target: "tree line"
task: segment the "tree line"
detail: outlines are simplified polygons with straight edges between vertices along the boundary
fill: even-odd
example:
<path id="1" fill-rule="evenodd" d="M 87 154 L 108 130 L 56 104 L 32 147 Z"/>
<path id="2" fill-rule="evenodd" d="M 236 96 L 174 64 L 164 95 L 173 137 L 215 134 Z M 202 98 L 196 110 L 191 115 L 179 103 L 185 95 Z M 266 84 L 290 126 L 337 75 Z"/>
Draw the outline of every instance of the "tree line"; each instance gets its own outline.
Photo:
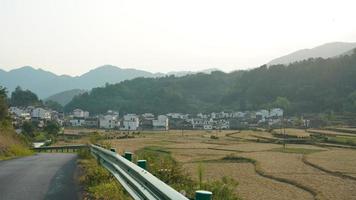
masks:
<path id="1" fill-rule="evenodd" d="M 94 113 L 103 113 L 110 109 L 118 110 L 122 112 L 132 112 L 136 113 L 151 112 L 156 113 L 179 112 L 188 112 L 186 113 L 237 110 L 252 110 L 282 105 L 287 105 L 288 112 L 292 114 L 301 113 L 344 112 L 356 112 L 356 53 L 352 55 L 346 55 L 341 57 L 325 59 L 319 58 L 306 60 L 286 65 L 263 66 L 250 70 L 227 73 L 216 71 L 206 75 L 202 73 L 180 77 L 169 76 L 160 78 L 138 78 L 115 84 L 108 84 L 104 87 L 99 87 L 76 97 L 64 107 L 67 112 L 77 108 L 81 108 Z"/>

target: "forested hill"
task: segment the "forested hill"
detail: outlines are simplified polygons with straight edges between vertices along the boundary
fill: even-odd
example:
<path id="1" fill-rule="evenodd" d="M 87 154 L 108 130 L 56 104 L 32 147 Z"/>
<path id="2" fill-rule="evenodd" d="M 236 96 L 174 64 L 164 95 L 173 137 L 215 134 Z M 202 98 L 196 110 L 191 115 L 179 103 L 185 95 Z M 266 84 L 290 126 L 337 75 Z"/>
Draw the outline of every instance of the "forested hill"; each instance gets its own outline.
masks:
<path id="1" fill-rule="evenodd" d="M 141 113 L 146 112 L 162 113 L 171 112 L 205 112 L 227 110 L 241 110 L 267 108 L 273 105 L 278 97 L 282 97 L 290 102 L 288 107 L 289 113 L 316 113 L 329 111 L 342 112 L 356 112 L 356 51 L 353 55 L 329 59 L 311 59 L 291 64 L 287 66 L 282 65 L 264 66 L 248 71 L 241 71 L 229 73 L 217 72 L 210 74 L 196 74 L 177 78 L 173 76 L 161 78 L 139 78 L 117 84 L 107 85 L 102 88 L 95 88 L 89 93 L 85 93 L 75 98 L 65 107 L 69 112 L 75 108 L 82 108 L 94 113 L 101 113 L 111 109 L 127 112 Z"/>

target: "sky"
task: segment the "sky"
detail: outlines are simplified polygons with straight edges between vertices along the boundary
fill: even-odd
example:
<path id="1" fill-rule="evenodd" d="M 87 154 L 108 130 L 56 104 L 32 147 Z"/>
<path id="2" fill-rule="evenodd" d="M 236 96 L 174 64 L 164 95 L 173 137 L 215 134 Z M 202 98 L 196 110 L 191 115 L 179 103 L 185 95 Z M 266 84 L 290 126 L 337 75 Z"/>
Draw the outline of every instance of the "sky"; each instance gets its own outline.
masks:
<path id="1" fill-rule="evenodd" d="M 154 72 L 163 72 L 189 70 L 196 71 L 208 68 L 218 68 L 226 72 L 234 70 L 254 68 L 264 64 L 273 59 L 300 49 L 311 48 L 325 43 L 337 41 L 348 42 L 356 42 L 356 0 L 344 0 L 239 0 L 0 0 L 0 69 L 8 70 L 26 66 L 44 69 L 58 74 L 79 75 L 99 66 L 109 64 L 125 68 L 134 68 Z"/>

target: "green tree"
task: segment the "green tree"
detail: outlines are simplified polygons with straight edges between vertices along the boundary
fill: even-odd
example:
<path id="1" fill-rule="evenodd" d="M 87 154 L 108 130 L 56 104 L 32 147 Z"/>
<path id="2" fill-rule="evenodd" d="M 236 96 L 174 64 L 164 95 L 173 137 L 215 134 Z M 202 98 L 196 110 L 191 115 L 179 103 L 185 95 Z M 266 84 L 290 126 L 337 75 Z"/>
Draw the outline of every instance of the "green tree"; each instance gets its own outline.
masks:
<path id="1" fill-rule="evenodd" d="M 285 111 L 288 111 L 290 107 L 290 101 L 285 97 L 277 97 L 275 101 L 274 101 L 272 105 L 275 107 L 281 108 Z"/>
<path id="2" fill-rule="evenodd" d="M 0 121 L 4 120 L 6 118 L 8 109 L 7 106 L 6 99 L 7 97 L 6 93 L 6 89 L 4 87 L 0 86 Z"/>
<path id="3" fill-rule="evenodd" d="M 12 106 L 27 106 L 40 105 L 41 103 L 38 98 L 37 95 L 29 90 L 22 90 L 19 86 L 11 93 L 11 97 L 10 102 Z"/>
<path id="4" fill-rule="evenodd" d="M 55 122 L 53 121 L 49 121 L 51 122 L 48 122 L 44 129 L 44 131 L 51 135 L 57 135 L 59 133 L 60 129 L 59 125 Z"/>
<path id="5" fill-rule="evenodd" d="M 24 134 L 30 137 L 34 137 L 35 128 L 31 122 L 27 121 L 25 121 L 22 126 L 22 130 Z"/>

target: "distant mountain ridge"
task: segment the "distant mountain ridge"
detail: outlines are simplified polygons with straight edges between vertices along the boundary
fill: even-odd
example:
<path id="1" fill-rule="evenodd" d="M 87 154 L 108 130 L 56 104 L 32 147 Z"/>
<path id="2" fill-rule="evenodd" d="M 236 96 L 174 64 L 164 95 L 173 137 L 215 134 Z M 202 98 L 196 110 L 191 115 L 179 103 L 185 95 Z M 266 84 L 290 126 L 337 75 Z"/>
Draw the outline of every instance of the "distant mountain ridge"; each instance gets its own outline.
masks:
<path id="1" fill-rule="evenodd" d="M 73 98 L 73 97 L 81 94 L 85 92 L 86 92 L 86 90 L 76 89 L 71 89 L 73 90 L 69 90 L 61 92 L 60 92 L 49 97 L 44 100 L 46 101 L 50 101 L 48 100 L 54 101 L 62 105 L 63 106 L 70 102 Z"/>
<path id="2" fill-rule="evenodd" d="M 332 42 L 334 43 L 328 43 L 315 47 L 311 49 L 303 49 L 278 58 L 274 59 L 267 64 L 268 65 L 284 64 L 285 65 L 295 62 L 309 59 L 310 58 L 330 58 L 339 56 L 347 54 L 349 55 L 352 54 L 352 49 L 356 48 L 356 43 L 336 42 Z"/>
<path id="3" fill-rule="evenodd" d="M 77 93 L 69 90 L 77 89 L 82 90 L 89 90 L 95 87 L 99 87 L 103 86 L 107 83 L 118 83 L 125 80 L 128 80 L 140 77 L 159 77 L 168 75 L 169 74 L 157 73 L 153 73 L 141 70 L 133 69 L 125 69 L 110 65 L 105 65 L 94 69 L 80 76 L 58 75 L 48 71 L 27 66 L 7 71 L 9 72 L 0 69 L 0 85 L 5 86 L 9 92 L 13 91 L 18 86 L 32 91 L 38 95 L 42 100 L 49 97 L 57 94 L 65 91 L 66 98 Z M 67 101 L 67 99 L 59 99 L 62 103 Z M 179 72 L 171 73 L 180 76 Z M 198 72 L 187 72 L 190 74 Z"/>

